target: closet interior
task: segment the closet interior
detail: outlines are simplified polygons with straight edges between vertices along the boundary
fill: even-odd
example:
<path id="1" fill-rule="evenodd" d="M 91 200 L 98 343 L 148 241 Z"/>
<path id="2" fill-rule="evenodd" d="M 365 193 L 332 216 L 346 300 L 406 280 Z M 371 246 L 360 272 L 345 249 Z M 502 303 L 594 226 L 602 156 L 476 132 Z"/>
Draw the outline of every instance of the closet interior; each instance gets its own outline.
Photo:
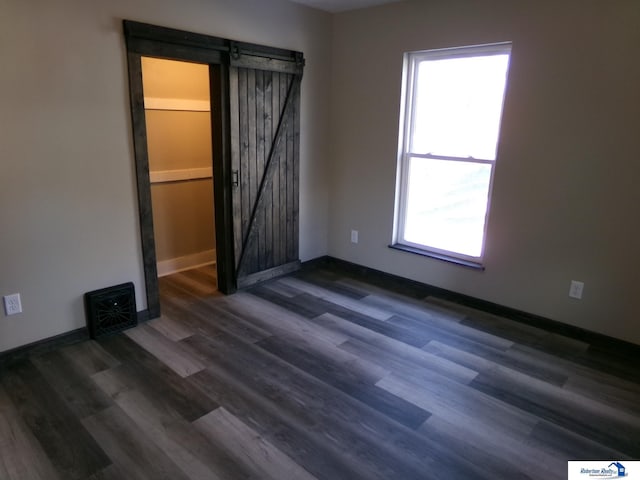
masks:
<path id="1" fill-rule="evenodd" d="M 216 262 L 212 155 L 209 69 L 208 65 L 147 57 L 142 57 L 142 73 L 154 234 L 158 277 Z"/>

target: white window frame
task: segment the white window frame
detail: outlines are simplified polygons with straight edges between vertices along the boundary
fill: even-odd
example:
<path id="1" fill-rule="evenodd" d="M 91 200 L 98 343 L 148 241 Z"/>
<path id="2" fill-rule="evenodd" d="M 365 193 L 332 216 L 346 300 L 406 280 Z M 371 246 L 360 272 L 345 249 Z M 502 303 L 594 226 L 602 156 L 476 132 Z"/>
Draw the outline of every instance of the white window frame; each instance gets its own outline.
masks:
<path id="1" fill-rule="evenodd" d="M 414 97 L 417 80 L 416 68 L 420 61 L 441 59 L 511 54 L 512 45 L 510 41 L 502 43 L 411 52 L 405 53 L 403 69 L 403 87 L 401 105 L 399 137 L 398 172 L 396 183 L 396 199 L 392 247 L 473 267 L 482 268 L 487 235 L 487 228 L 490 210 L 494 175 L 498 152 L 495 159 L 478 159 L 471 157 L 453 157 L 430 154 L 420 154 L 411 152 L 410 147 L 414 133 L 416 108 Z M 488 190 L 487 206 L 484 225 L 483 238 L 483 243 L 480 256 L 476 257 L 411 242 L 404 238 L 407 204 L 409 165 L 411 157 L 462 162 L 467 162 L 491 165 Z M 506 83 L 502 100 L 502 111 L 504 111 L 504 97 L 506 93 L 507 85 Z M 500 129 L 498 133 L 497 143 L 499 147 Z"/>

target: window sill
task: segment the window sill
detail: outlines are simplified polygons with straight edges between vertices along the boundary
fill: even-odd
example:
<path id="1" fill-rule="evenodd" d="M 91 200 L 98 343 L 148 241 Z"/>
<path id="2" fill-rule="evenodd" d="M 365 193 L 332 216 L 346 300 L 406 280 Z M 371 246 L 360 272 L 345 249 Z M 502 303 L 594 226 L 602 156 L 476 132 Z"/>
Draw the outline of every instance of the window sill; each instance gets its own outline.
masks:
<path id="1" fill-rule="evenodd" d="M 416 248 L 396 243 L 388 246 L 390 248 L 401 251 L 435 259 L 478 270 L 484 271 L 485 267 L 481 264 L 461 259 Z"/>

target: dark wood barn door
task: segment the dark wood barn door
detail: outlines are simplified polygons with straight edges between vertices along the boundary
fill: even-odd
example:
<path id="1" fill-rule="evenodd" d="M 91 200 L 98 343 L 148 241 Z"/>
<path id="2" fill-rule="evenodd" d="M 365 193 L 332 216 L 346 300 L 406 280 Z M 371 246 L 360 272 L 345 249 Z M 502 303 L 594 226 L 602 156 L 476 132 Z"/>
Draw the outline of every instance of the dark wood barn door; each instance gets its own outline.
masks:
<path id="1" fill-rule="evenodd" d="M 299 266 L 298 224 L 299 133 L 300 74 L 250 68 L 232 67 L 230 73 L 231 127 L 231 157 L 234 180 L 233 198 L 234 246 L 238 286 L 243 287 L 270 277 L 291 271 Z"/>

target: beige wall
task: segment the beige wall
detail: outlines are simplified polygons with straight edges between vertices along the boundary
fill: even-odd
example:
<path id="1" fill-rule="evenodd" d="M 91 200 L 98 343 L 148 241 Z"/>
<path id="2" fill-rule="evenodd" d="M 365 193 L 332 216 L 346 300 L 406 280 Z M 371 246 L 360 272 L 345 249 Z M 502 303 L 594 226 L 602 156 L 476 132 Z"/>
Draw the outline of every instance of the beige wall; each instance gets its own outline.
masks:
<path id="1" fill-rule="evenodd" d="M 146 119 L 149 166 L 151 171 L 160 171 L 182 169 L 211 167 L 212 163 L 211 128 L 210 112 L 179 111 L 173 110 L 146 110 L 145 115 Z"/>
<path id="2" fill-rule="evenodd" d="M 123 18 L 261 44 L 303 51 L 307 60 L 302 95 L 301 182 L 300 189 L 301 257 L 306 260 L 326 253 L 327 207 L 327 139 L 331 16 L 281 0 L 115 0 L 96 2 L 77 0 L 0 0 L 0 91 L 3 97 L 0 112 L 0 296 L 20 291 L 25 313 L 7 318 L 0 312 L 0 351 L 2 351 L 85 326 L 82 295 L 87 291 L 127 281 L 135 282 L 139 310 L 145 308 L 137 210 L 125 52 L 121 23 Z"/>
<path id="3" fill-rule="evenodd" d="M 640 344 L 640 252 L 640 224 L 638 217 L 640 202 L 640 64 L 637 60 L 640 41 L 640 3 L 636 0 L 526 0 L 435 0 L 408 2 L 337 15 L 334 19 L 332 122 L 332 155 L 329 253 L 334 256 Z M 485 272 L 481 272 L 388 249 L 392 236 L 402 58 L 405 51 L 488 43 L 513 41 L 512 60 L 487 238 Z M 585 281 L 584 299 L 580 302 L 567 297 L 571 279 Z M 350 229 L 359 229 L 361 242 L 354 246 L 349 240 Z"/>
<path id="4" fill-rule="evenodd" d="M 141 57 L 143 80 L 143 88 L 145 97 L 158 98 L 169 98 L 203 100 L 209 101 L 209 67 L 203 64 L 148 57 Z"/>
<path id="5" fill-rule="evenodd" d="M 200 179 L 191 181 L 173 182 L 152 185 L 151 191 L 153 208 L 154 230 L 156 245 L 156 256 L 159 263 L 165 261 L 209 251 L 215 248 L 215 232 L 213 218 L 213 185 L 211 179 Z"/>

